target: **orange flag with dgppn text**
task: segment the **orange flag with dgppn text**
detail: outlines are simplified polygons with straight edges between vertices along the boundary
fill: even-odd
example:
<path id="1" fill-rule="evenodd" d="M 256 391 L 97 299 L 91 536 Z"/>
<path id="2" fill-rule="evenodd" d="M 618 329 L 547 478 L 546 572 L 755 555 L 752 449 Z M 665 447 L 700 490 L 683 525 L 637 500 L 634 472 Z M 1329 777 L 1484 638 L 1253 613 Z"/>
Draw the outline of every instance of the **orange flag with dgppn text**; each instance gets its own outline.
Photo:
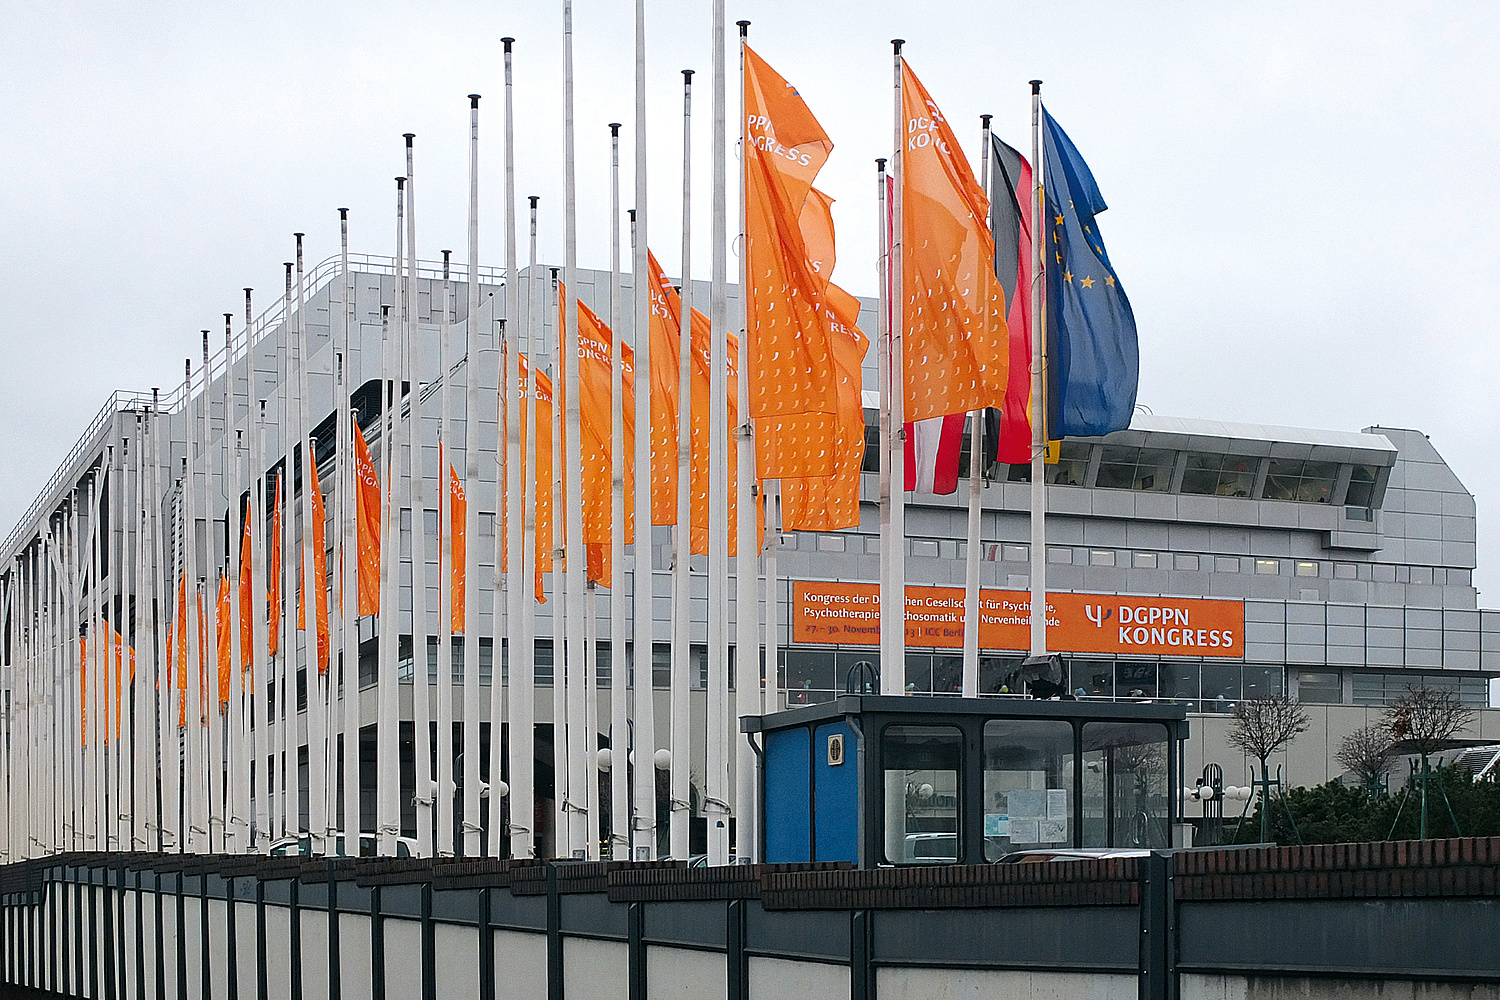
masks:
<path id="1" fill-rule="evenodd" d="M 952 128 L 904 59 L 901 67 L 903 120 L 902 170 L 901 331 L 903 340 L 904 420 L 911 422 L 1004 405 L 1008 381 L 1010 348 L 1003 290 L 994 272 L 994 243 L 988 227 L 989 200 L 973 173 Z"/>
<path id="2" fill-rule="evenodd" d="M 253 688 L 254 668 L 253 611 L 252 595 L 253 559 L 251 520 L 248 516 L 245 521 L 241 545 L 239 586 L 240 590 L 240 646 L 243 678 L 242 686 L 246 691 Z"/>
<path id="3" fill-rule="evenodd" d="M 282 523 L 281 519 L 282 499 L 282 476 L 278 471 L 273 492 L 269 567 L 267 575 L 267 613 L 269 640 L 268 646 L 269 654 L 274 657 L 279 654 L 282 605 Z"/>
<path id="4" fill-rule="evenodd" d="M 838 402 L 837 377 L 829 334 L 821 314 L 823 283 L 808 258 L 798 219 L 814 180 L 833 148 L 830 140 L 797 91 L 747 46 L 744 50 L 744 168 L 747 347 L 750 386 L 749 413 L 756 421 L 756 474 L 761 479 L 829 475 L 833 472 Z"/>
<path id="5" fill-rule="evenodd" d="M 331 642 L 329 623 L 329 598 L 328 594 L 325 508 L 315 462 L 311 498 L 313 526 L 312 544 L 314 608 L 317 643 L 318 673 L 326 673 L 330 662 Z M 306 631 L 306 593 L 305 572 L 299 561 L 299 582 L 297 628 Z"/>

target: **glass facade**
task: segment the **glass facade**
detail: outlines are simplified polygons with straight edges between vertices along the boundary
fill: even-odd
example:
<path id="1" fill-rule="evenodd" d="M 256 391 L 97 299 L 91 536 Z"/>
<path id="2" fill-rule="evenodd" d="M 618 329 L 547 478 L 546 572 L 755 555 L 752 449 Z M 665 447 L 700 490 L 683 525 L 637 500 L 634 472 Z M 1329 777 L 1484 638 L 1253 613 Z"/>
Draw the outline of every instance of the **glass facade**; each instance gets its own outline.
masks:
<path id="1" fill-rule="evenodd" d="M 1073 727 L 1068 721 L 1010 720 L 987 720 L 983 732 L 983 758 L 984 858 L 991 862 L 1014 850 L 1073 844 L 1073 793 L 1075 766 Z"/>
<path id="2" fill-rule="evenodd" d="M 893 864 L 955 863 L 958 855 L 959 797 L 958 779 L 962 752 L 962 736 L 958 728 L 946 726 L 890 725 L 882 733 L 883 786 L 885 793 L 885 860 Z"/>

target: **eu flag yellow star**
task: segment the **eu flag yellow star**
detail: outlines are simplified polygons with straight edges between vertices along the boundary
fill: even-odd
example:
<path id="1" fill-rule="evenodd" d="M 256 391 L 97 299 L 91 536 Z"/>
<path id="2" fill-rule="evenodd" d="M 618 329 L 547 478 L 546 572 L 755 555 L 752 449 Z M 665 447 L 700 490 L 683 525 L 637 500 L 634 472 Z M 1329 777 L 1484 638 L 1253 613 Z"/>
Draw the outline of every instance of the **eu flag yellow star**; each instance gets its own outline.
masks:
<path id="1" fill-rule="evenodd" d="M 1065 271 L 1063 276 L 1065 281 L 1072 283 L 1073 275 L 1071 271 Z"/>
<path id="2" fill-rule="evenodd" d="M 1116 282 L 1112 275 L 1106 275 L 1105 280 L 1107 287 L 1115 287 Z"/>
<path id="3" fill-rule="evenodd" d="M 1086 276 L 1081 282 L 1081 286 L 1086 289 L 1091 288 L 1095 281 L 1090 277 Z"/>

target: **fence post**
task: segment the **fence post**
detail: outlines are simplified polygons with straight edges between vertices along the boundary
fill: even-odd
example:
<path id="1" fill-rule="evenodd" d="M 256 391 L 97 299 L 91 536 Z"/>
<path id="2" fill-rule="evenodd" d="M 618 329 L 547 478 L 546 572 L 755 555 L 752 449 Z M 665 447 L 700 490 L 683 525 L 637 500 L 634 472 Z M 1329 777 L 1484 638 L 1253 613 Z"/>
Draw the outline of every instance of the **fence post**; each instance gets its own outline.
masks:
<path id="1" fill-rule="evenodd" d="M 727 992 L 728 1000 L 748 1000 L 748 961 L 745 950 L 745 929 L 744 899 L 733 899 L 728 902 L 726 910 L 726 962 L 728 977 Z"/>
<path id="2" fill-rule="evenodd" d="M 384 948 L 384 927 L 381 912 L 381 887 L 377 885 L 371 887 L 370 900 L 372 974 L 371 986 L 372 1000 L 386 1000 Z"/>
<path id="3" fill-rule="evenodd" d="M 330 1000 L 341 1000 L 341 939 L 337 898 L 338 881 L 335 861 L 331 859 L 327 862 L 328 922 L 328 991 Z"/>
<path id="4" fill-rule="evenodd" d="M 871 927 L 870 910 L 854 910 L 850 916 L 851 1000 L 874 1000 L 876 995 L 874 970 L 871 963 Z"/>
<path id="5" fill-rule="evenodd" d="M 1177 979 L 1175 969 L 1175 898 L 1173 882 L 1174 859 L 1170 853 L 1155 851 L 1140 860 L 1139 910 L 1140 920 L 1139 997 L 1143 1000 L 1177 1000 Z"/>
<path id="6" fill-rule="evenodd" d="M 644 940 L 644 904 L 640 902 L 628 903 L 627 918 L 628 963 L 628 1000 L 647 1000 L 647 958 Z"/>
<path id="7" fill-rule="evenodd" d="M 549 861 L 547 865 L 546 888 L 547 907 L 546 911 L 548 1000 L 564 1000 L 564 963 L 563 945 L 560 924 L 560 901 L 558 887 L 558 867 L 556 862 Z"/>

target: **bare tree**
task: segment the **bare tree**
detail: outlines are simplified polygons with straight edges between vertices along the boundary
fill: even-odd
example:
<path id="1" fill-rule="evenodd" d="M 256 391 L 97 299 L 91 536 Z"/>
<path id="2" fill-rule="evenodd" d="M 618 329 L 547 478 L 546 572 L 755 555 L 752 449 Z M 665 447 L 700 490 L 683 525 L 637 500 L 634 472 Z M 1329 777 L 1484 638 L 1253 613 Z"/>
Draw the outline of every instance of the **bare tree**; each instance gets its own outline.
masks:
<path id="1" fill-rule="evenodd" d="M 1393 740 L 1404 743 L 1419 755 L 1421 762 L 1420 785 L 1420 838 L 1427 839 L 1429 830 L 1428 785 L 1430 755 L 1446 748 L 1449 741 L 1470 725 L 1474 712 L 1462 704 L 1452 691 L 1431 688 L 1424 686 L 1411 687 L 1387 706 L 1383 721 Z"/>
<path id="2" fill-rule="evenodd" d="M 1257 759 L 1260 765 L 1262 794 L 1261 809 L 1261 838 L 1264 842 L 1268 836 L 1270 803 L 1267 796 L 1269 789 L 1268 758 L 1287 747 L 1310 726 L 1308 717 L 1298 701 L 1284 695 L 1275 695 L 1267 698 L 1241 701 L 1237 706 L 1226 739 L 1231 746 Z"/>
<path id="3" fill-rule="evenodd" d="M 1395 756 L 1389 731 L 1385 725 L 1377 723 L 1365 726 L 1345 736 L 1335 757 L 1348 771 L 1354 774 L 1368 791 L 1374 792 L 1379 788 L 1381 780 L 1391 769 Z"/>
<path id="4" fill-rule="evenodd" d="M 1411 687 L 1387 706 L 1383 721 L 1393 740 L 1406 742 L 1426 762 L 1430 755 L 1446 748 L 1449 741 L 1470 725 L 1474 712 L 1463 705 L 1452 691 L 1419 686 Z"/>

